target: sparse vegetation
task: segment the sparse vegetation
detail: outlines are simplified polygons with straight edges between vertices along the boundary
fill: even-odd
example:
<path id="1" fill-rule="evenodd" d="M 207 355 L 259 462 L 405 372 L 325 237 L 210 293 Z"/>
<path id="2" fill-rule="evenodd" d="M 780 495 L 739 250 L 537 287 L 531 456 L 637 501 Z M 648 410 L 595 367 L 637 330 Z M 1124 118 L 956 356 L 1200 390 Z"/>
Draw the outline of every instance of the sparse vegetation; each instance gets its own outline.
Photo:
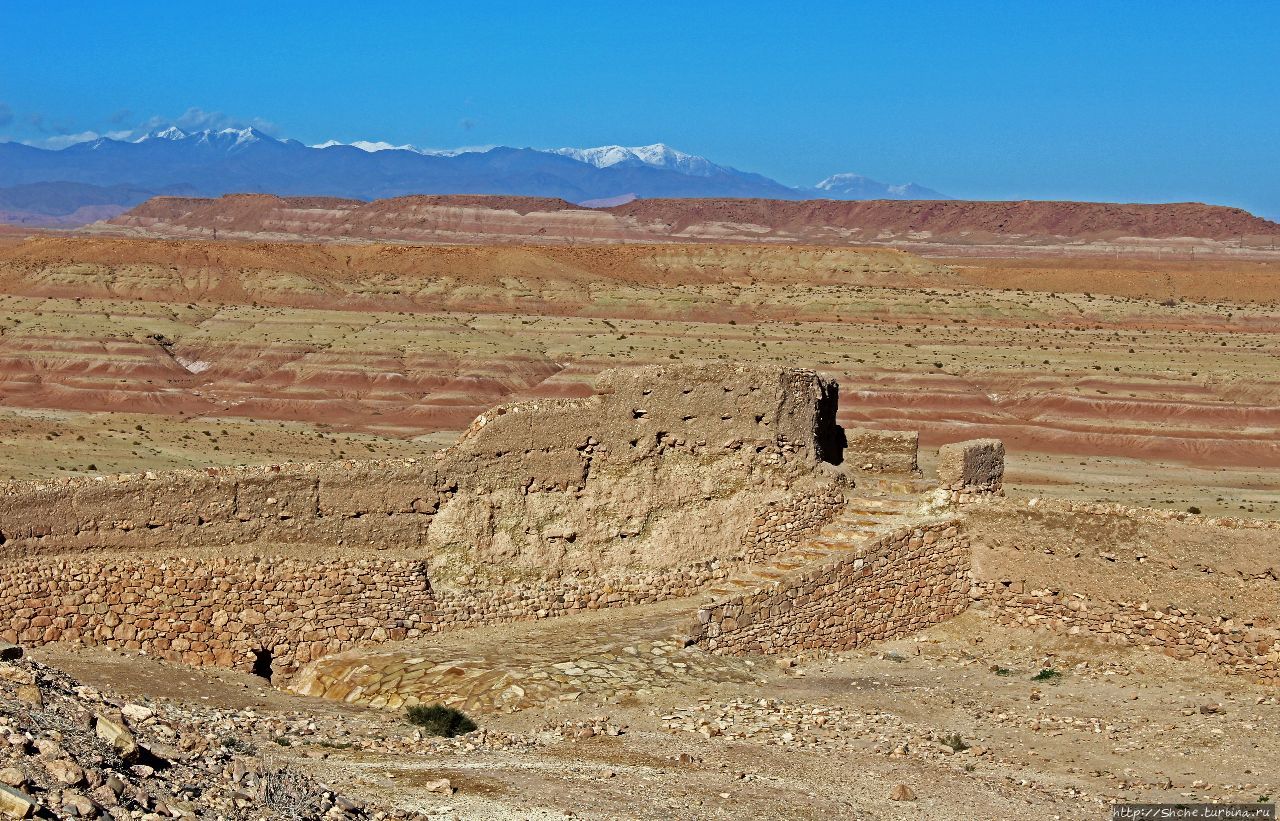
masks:
<path id="1" fill-rule="evenodd" d="M 941 743 L 949 747 L 956 752 L 960 752 L 969 749 L 969 745 L 963 740 L 959 733 L 953 732 L 940 738 Z"/>
<path id="2" fill-rule="evenodd" d="M 1063 677 L 1063 673 L 1053 668 L 1042 668 L 1036 675 L 1032 677 L 1031 681 L 1057 684 Z"/>
<path id="3" fill-rule="evenodd" d="M 407 720 L 432 735 L 448 738 L 466 734 L 479 728 L 477 724 L 463 712 L 454 708 L 438 704 L 431 705 L 415 705 L 406 710 Z"/>

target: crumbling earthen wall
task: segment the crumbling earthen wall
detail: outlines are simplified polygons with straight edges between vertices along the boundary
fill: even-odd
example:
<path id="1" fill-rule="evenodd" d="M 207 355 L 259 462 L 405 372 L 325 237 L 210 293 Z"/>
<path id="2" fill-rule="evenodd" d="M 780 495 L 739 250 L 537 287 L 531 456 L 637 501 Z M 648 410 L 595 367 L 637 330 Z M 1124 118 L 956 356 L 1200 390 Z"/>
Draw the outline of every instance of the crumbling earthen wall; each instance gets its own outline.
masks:
<path id="1" fill-rule="evenodd" d="M 891 431 L 862 428 L 845 428 L 846 444 L 843 461 L 856 470 L 871 472 L 910 475 L 918 472 L 918 447 L 919 433 L 915 431 Z"/>
<path id="2" fill-rule="evenodd" d="M 481 416 L 454 447 L 420 460 L 307 464 L 9 484 L 0 493 L 0 558 L 58 554 L 97 549 L 209 549 L 232 544 L 312 543 L 361 554 L 370 548 L 412 550 L 429 560 L 438 579 L 500 569 L 511 579 L 625 567 L 663 568 L 735 553 L 759 508 L 795 493 L 829 488 L 834 478 L 814 470 L 832 447 L 835 385 L 806 370 L 713 366 L 674 366 L 618 370 L 602 374 L 597 395 L 581 400 L 547 400 L 499 407 Z"/>
<path id="3" fill-rule="evenodd" d="M 944 445 L 939 448 L 937 473 L 941 488 L 948 492 L 951 503 L 963 505 L 993 495 L 1002 496 L 1005 461 L 1005 448 L 1003 442 L 997 439 L 979 439 Z"/>
<path id="4" fill-rule="evenodd" d="M 727 654 L 795 652 L 812 649 L 848 650 L 873 641 L 907 635 L 963 612 L 969 602 L 969 541 L 957 516 L 907 526 L 870 541 L 845 556 L 800 570 L 765 587 L 700 608 L 688 639 L 713 652 Z"/>
<path id="5" fill-rule="evenodd" d="M 250 665 L 255 650 L 270 651 L 282 670 L 354 645 L 438 630 L 690 595 L 744 561 L 787 550 L 830 518 L 843 503 L 840 476 L 819 468 L 834 440 L 835 386 L 804 370 L 681 366 L 604 373 L 593 398 L 502 406 L 482 415 L 452 449 L 418 460 L 305 464 L 10 484 L 0 498 L 0 633 L 30 643 L 67 640 L 140 650 L 192 663 Z M 246 549 L 268 558 L 243 560 Z"/>

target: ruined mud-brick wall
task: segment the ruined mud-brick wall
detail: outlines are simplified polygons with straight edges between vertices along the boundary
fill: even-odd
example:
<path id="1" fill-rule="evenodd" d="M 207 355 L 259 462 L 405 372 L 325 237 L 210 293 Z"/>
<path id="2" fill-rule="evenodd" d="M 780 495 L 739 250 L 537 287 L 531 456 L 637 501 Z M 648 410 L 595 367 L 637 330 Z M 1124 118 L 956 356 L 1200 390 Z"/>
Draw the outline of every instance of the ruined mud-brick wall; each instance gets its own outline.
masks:
<path id="1" fill-rule="evenodd" d="M 848 650 L 870 642 L 909 634 L 959 614 L 969 605 L 969 542 L 957 517 L 907 526 L 873 540 L 842 557 L 800 570 L 760 589 L 700 608 L 688 640 L 720 654 L 783 653 L 815 649 Z"/>
<path id="2" fill-rule="evenodd" d="M 1000 439 L 979 439 L 944 445 L 939 448 L 937 473 L 940 486 L 948 495 L 949 503 L 957 505 L 963 505 L 994 496 L 1003 496 L 1003 479 L 1005 463 L 1005 447 Z"/>
<path id="3" fill-rule="evenodd" d="M 1206 661 L 1230 672 L 1268 683 L 1280 683 L 1280 560 L 1272 534 L 1280 529 L 1280 523 L 1261 520 L 1218 519 L 1175 512 L 1113 505 L 1039 500 L 1017 503 L 994 499 L 966 508 L 976 534 L 970 597 L 1000 624 L 1065 633 L 1116 645 L 1151 648 L 1176 658 Z"/>
<path id="4" fill-rule="evenodd" d="M 843 460 L 851 467 L 860 471 L 909 475 L 918 472 L 918 447 L 919 433 L 915 431 L 891 431 L 860 428 L 845 428 L 846 444 Z"/>
<path id="5" fill-rule="evenodd" d="M 22 641 L 75 640 L 143 650 L 194 663 L 250 664 L 253 649 L 269 649 L 286 667 L 321 653 L 416 630 L 437 630 L 689 595 L 747 557 L 778 549 L 822 524 L 838 508 L 840 480 L 818 468 L 835 440 L 835 385 L 805 370 L 683 366 L 604 373 L 594 398 L 503 406 L 481 416 L 454 448 L 420 460 L 307 464 L 9 484 L 0 495 L 0 630 Z M 430 579 L 425 590 L 396 572 L 373 572 L 374 583 L 354 599 L 322 591 L 300 623 L 280 597 L 317 573 L 359 577 L 368 572 L 360 562 L 418 558 L 412 578 Z M 212 627 L 216 603 L 201 591 L 212 583 L 247 616 Z M 150 619 L 142 640 L 115 622 L 124 612 L 174 612 L 172 619 Z M 264 556 L 252 577 L 218 562 L 247 546 Z M 402 595 L 417 619 L 413 624 L 382 606 Z M 81 602 L 78 586 L 96 578 L 101 601 Z M 228 635 L 189 643 L 192 626 Z M 299 624 L 325 624 L 325 635 L 305 639 Z M 141 593 L 124 581 L 134 576 L 154 582 Z M 251 631 L 230 630 L 260 619 Z"/>
<path id="6" fill-rule="evenodd" d="M 436 583 L 460 577 L 498 574 L 510 579 L 553 578 L 563 573 L 598 573 L 607 568 L 670 568 L 739 553 L 748 527 L 763 507 L 797 494 L 823 493 L 836 481 L 815 468 L 835 445 L 835 385 L 808 370 L 719 366 L 648 367 L 604 372 L 595 396 L 579 400 L 546 400 L 499 407 L 482 415 L 454 447 L 420 460 L 324 463 L 12 483 L 0 487 L 0 559 L 104 549 L 192 551 L 229 545 L 302 543 L 341 548 L 340 555 L 360 555 L 371 549 L 409 549 L 429 560 Z"/>

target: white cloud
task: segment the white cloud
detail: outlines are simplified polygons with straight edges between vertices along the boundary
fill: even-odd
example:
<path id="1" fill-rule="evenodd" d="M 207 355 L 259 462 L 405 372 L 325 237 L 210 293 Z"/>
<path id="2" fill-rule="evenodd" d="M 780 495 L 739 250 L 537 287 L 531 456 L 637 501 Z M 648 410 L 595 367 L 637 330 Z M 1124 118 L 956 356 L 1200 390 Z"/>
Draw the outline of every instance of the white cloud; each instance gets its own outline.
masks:
<path id="1" fill-rule="evenodd" d="M 115 140 L 125 139 L 133 132 L 128 130 L 122 131 L 113 131 L 102 133 L 90 130 L 68 134 L 60 134 L 33 140 L 24 140 L 24 144 L 41 148 L 58 150 L 78 143 L 89 142 L 104 137 Z"/>
<path id="2" fill-rule="evenodd" d="M 278 126 L 272 122 L 258 117 L 246 119 L 234 117 L 219 111 L 207 111 L 198 107 L 191 107 L 176 118 L 167 118 L 159 116 L 153 116 L 142 123 L 134 130 L 136 136 L 141 136 L 154 130 L 172 125 L 186 132 L 192 132 L 206 130 L 238 129 L 251 127 L 267 134 L 274 135 L 278 130 Z"/>

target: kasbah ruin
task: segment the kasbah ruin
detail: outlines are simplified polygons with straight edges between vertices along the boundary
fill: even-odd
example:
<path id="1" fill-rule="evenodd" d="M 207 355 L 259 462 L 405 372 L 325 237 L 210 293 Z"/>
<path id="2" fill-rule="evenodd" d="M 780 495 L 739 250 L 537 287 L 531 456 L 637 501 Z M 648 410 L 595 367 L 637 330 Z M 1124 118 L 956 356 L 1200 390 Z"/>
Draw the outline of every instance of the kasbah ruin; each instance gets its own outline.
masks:
<path id="1" fill-rule="evenodd" d="M 918 432 L 839 426 L 836 412 L 851 401 L 834 379 L 804 368 L 700 362 L 603 370 L 588 397 L 503 403 L 479 415 L 453 445 L 415 457 L 285 463 L 10 482 L 0 498 L 1 689 L 20 706 L 5 722 L 3 813 L 19 818 L 38 810 L 33 794 L 58 795 L 66 815 L 126 817 L 309 817 L 542 817 L 555 791 L 530 802 L 486 773 L 555 764 L 574 773 L 577 806 L 627 816 L 622 800 L 685 803 L 689 817 L 712 814 L 708 805 L 841 778 L 846 766 L 874 772 L 876 781 L 837 795 L 801 794 L 765 814 L 799 818 L 874 789 L 894 807 L 915 807 L 950 780 L 986 792 L 986 818 L 1022 802 L 1064 810 L 1091 797 L 1076 785 L 1018 778 L 1010 730 L 1063 738 L 1103 734 L 1110 745 L 1149 731 L 1140 721 L 1043 716 L 1067 685 L 1082 693 L 1064 701 L 1118 700 L 1118 686 L 1158 687 L 1184 661 L 1231 693 L 1257 692 L 1248 702 L 1175 704 L 1173 726 L 1274 707 L 1280 669 L 1273 548 L 1280 523 L 1102 504 L 1005 496 L 1005 444 L 994 438 L 943 443 L 928 477 L 918 466 Z M 415 705 L 456 707 L 483 726 L 454 738 L 428 736 L 400 718 Z M 87 668 L 104 686 L 83 686 L 46 664 L 79 652 L 97 654 Z M 1018 707 L 985 706 L 965 693 L 975 676 L 1002 690 Z M 868 686 L 893 699 L 919 699 L 922 711 L 865 707 L 856 694 Z M 1233 572 L 1184 568 L 1188 549 L 1216 551 Z M 1142 792 L 1179 789 L 1170 776 L 1109 786 Z M 930 719 L 963 699 L 976 724 Z M 136 678 L 171 678 L 163 694 L 143 695 Z M 1006 640 L 1013 668 L 987 662 L 986 653 Z M 1182 605 L 1163 606 L 1152 591 L 1181 586 Z M 881 678 L 928 664 L 894 688 Z M 208 707 L 181 703 L 186 680 Z M 1063 550 L 1063 532 L 1091 537 Z M 656 795 L 646 781 L 680 784 Z M 797 767 L 782 751 L 814 757 Z M 1260 763 L 1255 781 L 1276 774 Z M 556 750 L 584 752 L 571 763 Z"/>

